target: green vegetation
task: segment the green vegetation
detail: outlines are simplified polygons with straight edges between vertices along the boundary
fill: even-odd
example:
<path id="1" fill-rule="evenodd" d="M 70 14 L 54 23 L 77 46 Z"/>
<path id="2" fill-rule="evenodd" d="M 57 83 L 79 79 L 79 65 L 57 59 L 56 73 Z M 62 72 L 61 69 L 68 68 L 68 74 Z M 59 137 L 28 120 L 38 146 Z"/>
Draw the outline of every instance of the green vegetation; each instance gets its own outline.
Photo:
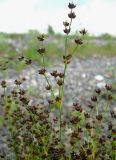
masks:
<path id="1" fill-rule="evenodd" d="M 31 30 L 27 33 L 23 34 L 11 33 L 13 34 L 1 33 L 0 34 L 0 53 L 1 57 L 9 58 L 12 57 L 16 58 L 15 57 L 23 53 L 25 56 L 33 60 L 38 60 L 37 52 L 38 42 L 36 41 L 36 37 L 39 33 L 39 32 L 35 30 Z M 78 47 L 78 51 L 75 55 L 82 58 L 84 57 L 85 58 L 89 56 L 112 56 L 116 56 L 116 52 L 115 48 L 116 44 L 116 37 L 112 37 L 112 36 L 108 34 L 104 34 L 98 37 L 88 35 L 86 36 L 84 41 L 85 41 L 83 46 Z M 63 56 L 64 49 L 62 44 L 63 44 L 64 35 L 59 34 L 54 32 L 53 28 L 50 26 L 48 26 L 48 33 L 49 35 L 45 43 L 46 43 L 46 55 L 49 59 L 54 58 L 59 58 L 62 54 Z M 69 36 L 69 38 L 72 42 L 68 47 L 69 52 L 71 52 L 71 50 L 74 46 L 73 39 L 79 36 L 77 33 L 77 36 L 73 35 Z"/>

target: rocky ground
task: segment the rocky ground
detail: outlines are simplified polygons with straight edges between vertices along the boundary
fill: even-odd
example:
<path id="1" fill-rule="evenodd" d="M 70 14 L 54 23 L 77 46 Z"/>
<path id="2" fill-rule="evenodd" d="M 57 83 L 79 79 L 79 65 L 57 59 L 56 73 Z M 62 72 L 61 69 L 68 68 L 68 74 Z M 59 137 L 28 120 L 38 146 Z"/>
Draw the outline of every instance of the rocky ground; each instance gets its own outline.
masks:
<path id="1" fill-rule="evenodd" d="M 65 89 L 64 104 L 67 108 L 71 107 L 72 103 L 77 100 L 85 101 L 90 98 L 92 94 L 95 87 L 105 88 L 104 87 L 107 82 L 108 83 L 113 84 L 111 83 L 116 83 L 116 57 L 111 58 L 107 58 L 103 57 L 101 58 L 93 57 L 95 58 L 83 59 L 73 59 L 69 66 L 68 67 L 65 85 Z M 34 64 L 32 64 L 32 65 L 23 70 L 20 74 L 18 74 L 14 71 L 9 69 L 8 74 L 6 78 L 6 80 L 13 88 L 13 83 L 15 79 L 24 77 L 27 79 L 26 80 L 22 86 L 22 88 L 26 88 L 31 96 L 32 99 L 30 103 L 32 103 L 36 101 L 36 103 L 42 103 L 46 104 L 47 103 L 47 99 L 50 99 L 50 94 L 45 90 L 46 83 L 43 77 L 38 74 L 39 67 Z M 6 155 L 10 150 L 8 147 L 6 138 L 7 136 L 6 130 L 2 127 L 0 134 L 0 155 L 6 152 Z M 55 62 L 54 67 L 49 67 L 49 69 L 47 69 L 48 73 L 48 77 L 50 78 L 51 83 L 55 88 L 54 83 L 54 79 L 50 77 L 50 72 L 54 70 L 62 71 L 63 69 L 63 64 L 59 63 L 60 62 Z M 0 80 L 4 79 L 4 77 L 1 72 L 0 75 Z M 57 96 L 58 92 L 58 90 L 56 87 L 55 89 L 55 93 Z M 0 92 L 2 92 L 2 88 L 0 88 Z M 113 110 L 116 110 L 115 106 Z M 5 158 L 9 160 L 11 159 L 9 158 Z M 116 104 L 116 102 L 113 103 Z"/>

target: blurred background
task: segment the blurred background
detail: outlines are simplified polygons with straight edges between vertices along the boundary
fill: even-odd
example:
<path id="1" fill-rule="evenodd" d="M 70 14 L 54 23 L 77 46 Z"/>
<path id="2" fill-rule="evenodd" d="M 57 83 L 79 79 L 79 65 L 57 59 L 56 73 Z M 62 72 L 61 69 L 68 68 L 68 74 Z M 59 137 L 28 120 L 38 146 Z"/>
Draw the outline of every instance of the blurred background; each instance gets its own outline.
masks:
<path id="1" fill-rule="evenodd" d="M 30 58 L 36 61 L 37 57 L 36 50 L 38 46 L 38 43 L 36 38 L 39 33 L 45 33 L 49 35 L 46 43 L 47 43 L 48 56 L 52 57 L 62 55 L 64 47 L 63 32 L 63 21 L 68 20 L 68 16 L 67 15 L 69 11 L 67 4 L 72 1 L 66 0 L 55 0 L 57 1 L 51 0 L 0 0 L 0 53 L 1 57 L 13 57 L 23 52 Z M 88 30 L 88 34 L 85 39 L 85 45 L 79 48 L 78 52 L 80 53 L 76 56 L 83 57 L 96 55 L 99 56 L 106 56 L 110 57 L 116 55 L 115 45 L 116 41 L 116 23 L 114 19 L 116 14 L 116 0 L 82 0 L 78 1 L 74 0 L 73 2 L 77 5 L 75 12 L 77 16 L 74 20 L 72 26 L 72 30 L 70 38 L 72 43 L 69 47 L 69 53 L 73 46 L 73 39 L 78 36 L 78 31 L 84 28 Z"/>

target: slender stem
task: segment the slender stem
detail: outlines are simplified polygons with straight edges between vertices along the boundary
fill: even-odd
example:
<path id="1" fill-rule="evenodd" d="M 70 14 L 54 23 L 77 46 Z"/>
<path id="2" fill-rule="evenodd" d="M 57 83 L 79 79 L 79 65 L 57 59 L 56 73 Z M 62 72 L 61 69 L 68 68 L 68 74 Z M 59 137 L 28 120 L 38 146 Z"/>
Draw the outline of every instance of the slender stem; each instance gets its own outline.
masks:
<path id="1" fill-rule="evenodd" d="M 62 107 L 60 107 L 60 141 L 62 145 Z"/>
<path id="2" fill-rule="evenodd" d="M 51 91 L 52 98 L 55 99 L 55 97 L 53 89 L 51 87 L 50 91 Z M 44 76 L 49 86 L 51 86 L 47 76 L 45 73 Z"/>
<path id="3" fill-rule="evenodd" d="M 49 86 L 51 86 L 47 76 L 45 72 L 44 76 Z M 54 90 L 53 92 L 52 86 L 50 90 L 51 92 L 52 98 L 55 99 Z M 43 67 L 45 67 L 45 59 L 43 54 L 42 53 L 43 63 Z"/>
<path id="4" fill-rule="evenodd" d="M 62 91 L 60 94 L 60 88 L 59 91 L 59 97 L 61 93 L 61 101 L 60 112 L 60 116 L 59 114 L 60 118 L 59 116 L 60 120 L 60 141 L 62 144 L 62 104 L 64 92 L 64 85 L 66 74 L 67 67 L 67 63 L 65 63 L 64 70 L 63 84 L 62 87 Z M 67 53 L 67 51 L 68 45 L 67 47 L 68 41 L 68 35 L 67 33 L 65 40 L 65 57 Z M 71 18 L 69 26 L 69 30 L 70 29 L 72 22 L 72 18 Z M 72 13 L 72 10 L 71 11 Z M 75 51 L 75 50 L 74 49 L 74 51 Z"/>
<path id="5" fill-rule="evenodd" d="M 43 59 L 43 67 L 45 67 L 45 60 L 44 55 L 42 55 Z"/>
<path id="6" fill-rule="evenodd" d="M 98 100 L 96 103 L 96 115 L 98 115 Z"/>
<path id="7" fill-rule="evenodd" d="M 71 160 L 71 155 L 72 149 L 72 145 L 70 143 L 70 153 L 69 160 Z"/>
<path id="8" fill-rule="evenodd" d="M 63 82 L 62 89 L 62 93 L 61 97 L 63 98 L 64 90 L 64 83 L 66 75 L 67 65 L 68 64 L 65 64 L 64 69 L 64 73 Z"/>
<path id="9" fill-rule="evenodd" d="M 59 85 L 59 98 L 61 95 L 60 94 L 61 88 Z"/>
<path id="10" fill-rule="evenodd" d="M 103 121 L 109 107 L 110 103 L 111 102 L 107 102 L 103 115 L 101 123 L 101 125 Z"/>
<path id="11" fill-rule="evenodd" d="M 71 55 L 73 55 L 75 52 L 78 46 L 77 44 L 73 51 Z"/>
<path id="12" fill-rule="evenodd" d="M 67 45 L 68 39 L 68 35 L 66 35 L 65 40 L 65 55 L 66 57 L 67 49 Z"/>

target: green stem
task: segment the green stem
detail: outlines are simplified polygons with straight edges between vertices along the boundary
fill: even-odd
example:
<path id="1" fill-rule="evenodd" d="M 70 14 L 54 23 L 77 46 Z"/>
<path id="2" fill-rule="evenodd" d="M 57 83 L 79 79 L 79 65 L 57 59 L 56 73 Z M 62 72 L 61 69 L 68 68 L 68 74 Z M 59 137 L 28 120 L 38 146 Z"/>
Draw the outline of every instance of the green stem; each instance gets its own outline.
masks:
<path id="1" fill-rule="evenodd" d="M 68 39 L 68 35 L 66 35 L 65 40 L 65 55 L 66 57 L 67 49 L 67 45 Z"/>
<path id="2" fill-rule="evenodd" d="M 70 143 L 70 153 L 69 160 L 71 160 L 71 155 L 72 149 L 72 145 Z"/>
<path id="3" fill-rule="evenodd" d="M 63 80 L 62 91 L 61 98 L 63 98 L 64 90 L 64 84 L 66 75 L 67 65 L 68 64 L 65 64 L 64 69 L 64 76 Z"/>
<path id="4" fill-rule="evenodd" d="M 98 115 L 98 102 L 96 102 L 96 115 Z"/>
<path id="5" fill-rule="evenodd" d="M 52 98 L 55 99 L 55 97 L 53 89 L 51 87 L 50 91 L 51 91 Z M 49 86 L 51 86 L 46 74 L 44 74 L 44 76 Z"/>
<path id="6" fill-rule="evenodd" d="M 60 141 L 62 145 L 62 107 L 60 107 Z"/>
<path id="7" fill-rule="evenodd" d="M 73 51 L 71 55 L 73 55 L 75 52 L 78 46 L 77 44 Z"/>
<path id="8" fill-rule="evenodd" d="M 106 114 L 109 107 L 110 102 L 107 102 L 103 115 L 103 116 L 101 124 L 102 124 L 103 121 Z"/>
<path id="9" fill-rule="evenodd" d="M 49 86 L 51 86 L 47 76 L 45 72 L 44 76 Z M 55 99 L 55 97 L 53 89 L 52 88 L 50 89 L 52 98 Z M 43 67 L 45 67 L 45 62 L 44 55 L 42 55 L 43 61 Z"/>

